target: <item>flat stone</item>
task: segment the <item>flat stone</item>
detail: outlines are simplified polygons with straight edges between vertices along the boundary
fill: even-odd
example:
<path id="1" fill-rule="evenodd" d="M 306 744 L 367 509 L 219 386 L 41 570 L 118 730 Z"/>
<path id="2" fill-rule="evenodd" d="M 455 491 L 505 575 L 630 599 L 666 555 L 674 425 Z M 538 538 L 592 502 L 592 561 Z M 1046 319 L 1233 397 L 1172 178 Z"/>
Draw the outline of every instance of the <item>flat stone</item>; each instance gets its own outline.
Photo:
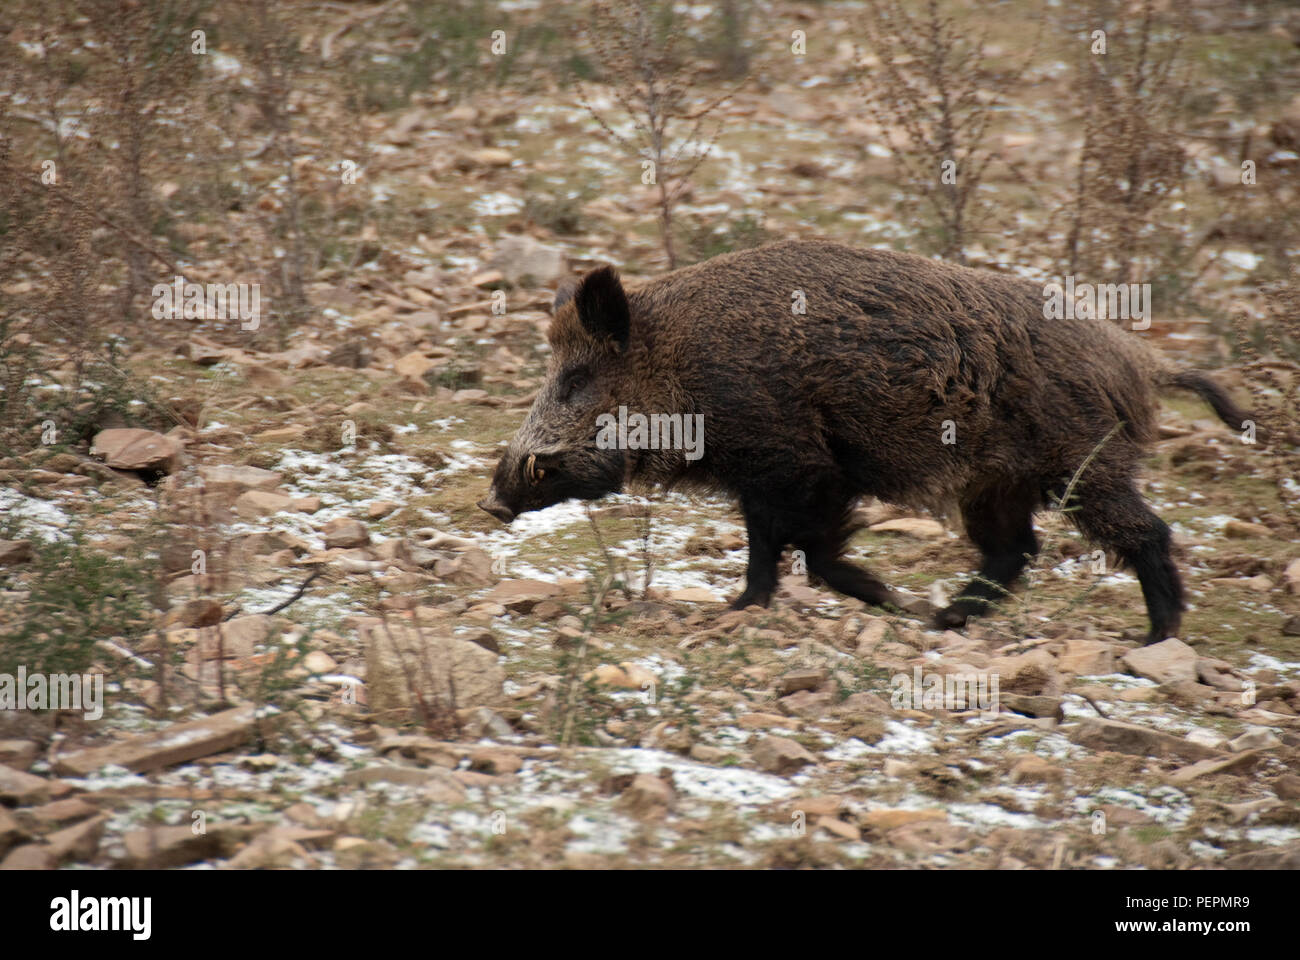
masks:
<path id="1" fill-rule="evenodd" d="M 1198 656 L 1193 648 L 1177 638 L 1170 638 L 1160 642 L 1129 651 L 1120 660 L 1130 672 L 1161 684 L 1186 680 L 1197 681 L 1196 665 Z"/>
<path id="2" fill-rule="evenodd" d="M 693 743 L 689 752 L 690 757 L 699 762 L 709 764 L 720 764 L 733 754 L 726 749 L 705 744 Z"/>
<path id="3" fill-rule="evenodd" d="M 519 756 L 511 752 L 488 748 L 479 748 L 470 753 L 470 769 L 495 775 L 506 775 L 516 773 L 522 768 L 523 761 Z"/>
<path id="4" fill-rule="evenodd" d="M 883 765 L 882 771 L 886 777 L 898 777 L 909 776 L 916 772 L 916 765 L 892 757 L 886 759 Z"/>
<path id="5" fill-rule="evenodd" d="M 1000 705 L 1015 713 L 1038 718 L 1051 718 L 1062 719 L 1062 698 L 1051 696 L 1029 696 L 1012 693 L 1000 694 L 998 698 Z"/>
<path id="6" fill-rule="evenodd" d="M 76 862 L 83 863 L 92 860 L 98 851 L 105 825 L 110 818 L 107 813 L 101 814 L 48 835 L 45 839 L 49 852 L 56 862 L 60 863 L 70 859 Z"/>
<path id="7" fill-rule="evenodd" d="M 27 833 L 6 807 L 0 806 L 0 858 L 4 855 L 9 849 L 27 837 Z"/>
<path id="8" fill-rule="evenodd" d="M 1207 759 L 1182 767 L 1168 775 L 1166 779 L 1173 784 L 1185 784 L 1201 777 L 1223 772 L 1233 772 L 1244 771 L 1253 766 L 1259 755 L 1254 751 L 1249 751 L 1233 756 L 1216 759 Z"/>
<path id="9" fill-rule="evenodd" d="M 631 782 L 620 796 L 620 805 L 625 806 L 641 817 L 657 819 L 663 817 L 672 806 L 674 799 L 673 789 L 667 781 L 651 774 L 642 773 L 634 776 Z"/>
<path id="10" fill-rule="evenodd" d="M 501 272 L 505 280 L 514 286 L 529 278 L 534 285 L 548 286 L 567 275 L 569 269 L 566 254 L 562 248 L 541 243 L 529 237 L 521 235 L 506 235 L 499 239 L 490 265 Z"/>
<path id="11" fill-rule="evenodd" d="M 802 798 L 793 802 L 791 806 L 791 813 L 801 812 L 808 816 L 838 816 L 844 805 L 843 797 L 833 795 L 826 796 Z"/>
<path id="12" fill-rule="evenodd" d="M 1265 593 L 1272 589 L 1273 583 L 1268 577 L 1261 575 L 1250 577 L 1234 577 L 1212 578 L 1207 582 L 1211 587 L 1222 588 L 1241 588 L 1261 593 Z"/>
<path id="13" fill-rule="evenodd" d="M 53 869 L 56 865 L 56 861 L 45 846 L 40 844 L 27 844 L 14 848 L 0 863 L 0 870 L 13 870 L 28 871 Z"/>
<path id="14" fill-rule="evenodd" d="M 73 797 L 51 802 L 25 811 L 25 815 L 31 818 L 33 822 L 46 826 L 62 826 L 94 815 L 99 812 L 99 808 L 79 798 Z"/>
<path id="15" fill-rule="evenodd" d="M 829 708 L 834 700 L 830 692 L 815 692 L 807 690 L 799 690 L 789 695 L 781 698 L 778 702 L 778 708 L 787 715 L 808 718 L 819 716 Z"/>
<path id="16" fill-rule="evenodd" d="M 121 766 L 133 772 L 145 772 L 163 768 L 232 749 L 242 744 L 251 736 L 256 722 L 253 706 L 243 706 L 192 721 L 171 725 L 164 729 L 117 743 L 83 750 L 59 756 L 54 763 L 55 771 L 64 776 L 85 777 L 110 764 Z"/>
<path id="17" fill-rule="evenodd" d="M 792 723 L 790 718 L 781 714 L 761 713 L 757 712 L 742 715 L 737 718 L 737 725 L 743 729 L 766 729 L 774 727 L 791 728 Z"/>
<path id="18" fill-rule="evenodd" d="M 846 841 L 857 842 L 861 841 L 861 831 L 856 825 L 843 821 L 835 817 L 823 815 L 819 817 L 816 823 L 816 828 L 825 830 L 833 836 Z"/>
<path id="19" fill-rule="evenodd" d="M 809 751 L 796 741 L 778 736 L 768 735 L 761 738 L 751 749 L 751 755 L 760 768 L 768 772 L 782 775 L 792 773 L 807 765 L 816 763 L 816 758 Z"/>
<path id="20" fill-rule="evenodd" d="M 1263 728 L 1257 727 L 1251 729 L 1228 741 L 1227 745 L 1229 749 L 1235 752 L 1270 749 L 1281 745 L 1282 741 L 1270 730 Z"/>
<path id="21" fill-rule="evenodd" d="M 1126 699 L 1140 691 L 1145 694 L 1153 694 L 1156 690 L 1169 698 L 1170 702 L 1186 708 L 1198 708 L 1216 698 L 1215 689 L 1205 684 L 1189 680 L 1180 680 L 1161 684 L 1160 688 L 1142 687 L 1131 688 L 1119 692 L 1116 699 Z M 1149 696 L 1143 700 L 1150 700 Z"/>
<path id="22" fill-rule="evenodd" d="M 0 765 L 0 802 L 23 806 L 44 802 L 49 799 L 52 788 L 51 782 L 45 778 L 9 767 Z"/>
<path id="23" fill-rule="evenodd" d="M 1107 675 L 1115 672 L 1114 646 L 1106 642 L 1087 639 L 1066 639 L 1063 652 L 1057 658 L 1058 667 L 1062 672 L 1066 672 L 1079 676 Z"/>
<path id="24" fill-rule="evenodd" d="M 28 563 L 33 559 L 32 542 L 28 540 L 0 540 L 0 567 Z"/>
<path id="25" fill-rule="evenodd" d="M 1232 539 L 1243 539 L 1270 538 L 1274 536 L 1273 532 L 1269 527 L 1259 524 L 1234 518 L 1227 521 L 1222 530 L 1225 537 Z"/>
<path id="26" fill-rule="evenodd" d="M 1286 846 L 1270 848 L 1232 855 L 1220 862 L 1221 866 L 1228 870 L 1258 869 L 1265 870 L 1282 870 L 1295 871 L 1300 870 L 1300 843 L 1292 843 Z"/>
<path id="27" fill-rule="evenodd" d="M 478 645 L 428 628 L 422 630 L 410 625 L 398 623 L 385 625 L 365 625 L 358 630 L 365 647 L 367 702 L 377 718 L 387 717 L 389 721 L 422 719 L 413 689 L 418 690 L 427 708 L 449 713 L 459 708 L 494 705 L 503 699 L 504 669 L 500 666 L 498 656 Z"/>
<path id="28" fill-rule="evenodd" d="M 235 500 L 234 510 L 241 519 L 250 520 L 273 515 L 290 509 L 294 499 L 284 494 L 262 490 L 250 490 L 243 493 Z"/>
<path id="29" fill-rule="evenodd" d="M 319 650 L 310 651 L 303 659 L 302 666 L 312 674 L 327 674 L 334 673 L 338 668 L 338 664 L 329 654 Z"/>
<path id="30" fill-rule="evenodd" d="M 944 526 L 936 520 L 919 518 L 897 518 L 873 524 L 868 527 L 869 532 L 894 534 L 924 540 L 932 540 L 944 538 Z"/>
<path id="31" fill-rule="evenodd" d="M 307 431 L 307 426 L 303 424 L 294 424 L 283 427 L 273 428 L 254 434 L 253 439 L 269 442 L 295 440 L 305 435 Z"/>
<path id="32" fill-rule="evenodd" d="M 888 831 L 912 823 L 928 821 L 947 821 L 947 813 L 939 809 L 879 809 L 865 812 L 859 819 L 863 826 L 875 830 Z"/>
<path id="33" fill-rule="evenodd" d="M 179 467 L 183 456 L 183 448 L 179 442 L 154 431 L 135 428 L 114 428 L 101 431 L 93 438 L 90 454 L 101 458 L 107 466 L 122 470 L 155 470 L 165 473 L 172 473 Z"/>
<path id="34" fill-rule="evenodd" d="M 0 763 L 20 770 L 26 770 L 37 757 L 38 747 L 34 741 L 17 739 L 0 740 Z"/>
<path id="35" fill-rule="evenodd" d="M 889 702 L 869 691 L 859 691 L 850 695 L 842 702 L 834 707 L 832 711 L 837 716 L 882 715 L 891 713 L 893 709 Z"/>
<path id="36" fill-rule="evenodd" d="M 1086 718 L 1081 720 L 1068 734 L 1070 740 L 1092 750 L 1117 752 L 1159 758 L 1171 757 L 1194 761 L 1221 757 L 1220 753 L 1202 745 L 1171 734 L 1132 724 L 1110 720 Z"/>
<path id="37" fill-rule="evenodd" d="M 1198 727 L 1187 733 L 1185 739 L 1217 751 L 1222 751 L 1227 742 L 1225 737 L 1210 729 Z"/>
<path id="38" fill-rule="evenodd" d="M 229 620 L 212 627 L 168 631 L 166 637 L 170 644 L 194 648 L 200 660 L 227 659 L 240 659 L 254 656 L 257 646 L 265 642 L 272 628 L 271 618 L 263 614 L 251 614 Z"/>
<path id="39" fill-rule="evenodd" d="M 198 467 L 198 474 L 208 487 L 224 487 L 240 491 L 253 490 L 274 491 L 281 485 L 282 477 L 279 473 L 248 465 L 210 465 Z"/>
<path id="40" fill-rule="evenodd" d="M 224 615 L 222 604 L 214 598 L 201 597 L 187 600 L 168 610 L 163 622 L 164 628 L 195 628 L 212 626 L 221 622 Z"/>
<path id="41" fill-rule="evenodd" d="M 484 595 L 482 600 L 502 604 L 506 609 L 519 613 L 528 613 L 541 601 L 563 595 L 563 590 L 558 584 L 534 580 L 502 580 Z"/>
<path id="42" fill-rule="evenodd" d="M 350 771 L 343 775 L 342 780 L 345 784 L 360 785 L 383 783 L 410 786 L 424 786 L 432 782 L 446 782 L 450 775 L 447 770 L 439 767 L 420 768 L 391 764 L 378 764 Z"/>
<path id="43" fill-rule="evenodd" d="M 433 566 L 433 571 L 436 576 L 449 582 L 469 586 L 479 586 L 493 582 L 497 578 L 492 569 L 492 557 L 484 550 L 474 547 L 465 550 L 456 557 L 437 559 Z M 515 612 L 530 612 L 537 602 L 532 598 L 516 597 Z"/>
<path id="44" fill-rule="evenodd" d="M 1300 800 L 1300 776 L 1294 774 L 1286 773 L 1274 780 L 1272 786 L 1275 793 L 1280 799 L 1293 801 Z"/>
<path id="45" fill-rule="evenodd" d="M 163 826 L 129 831 L 122 838 L 125 854 L 122 865 L 131 868 L 168 869 L 206 860 L 223 859 L 233 854 L 236 842 L 253 834 L 256 828 L 238 826 L 222 827 L 209 824 L 206 831 L 196 834 L 193 829 L 193 824 L 176 826 Z"/>
<path id="46" fill-rule="evenodd" d="M 510 151 L 499 148 L 486 147 L 472 151 L 468 156 L 477 165 L 491 167 L 507 167 L 513 162 L 514 156 Z"/>
<path id="47" fill-rule="evenodd" d="M 397 359 L 393 365 L 395 372 L 407 379 L 421 382 L 425 374 L 439 365 L 441 361 L 430 358 L 418 351 L 412 351 Z"/>
<path id="48" fill-rule="evenodd" d="M 1000 694 L 1015 693 L 1031 696 L 1043 695 L 1055 683 L 1057 666 L 1055 658 L 1045 650 L 1038 648 L 1019 654 L 992 658 L 985 671 L 999 677 Z"/>
<path id="49" fill-rule="evenodd" d="M 1300 594 L 1300 558 L 1290 561 L 1283 574 L 1283 580 L 1285 584 L 1285 589 L 1287 593 L 1295 595 Z"/>
<path id="50" fill-rule="evenodd" d="M 778 696 L 784 697 L 797 691 L 814 690 L 826 679 L 826 671 L 822 669 L 803 669 L 789 672 L 778 678 L 775 683 L 775 688 Z"/>
<path id="51" fill-rule="evenodd" d="M 1043 758 L 1031 754 L 1020 758 L 1012 767 L 1010 773 L 1010 778 L 1013 783 L 1047 783 L 1052 782 L 1059 783 L 1064 781 L 1064 770 L 1060 767 Z"/>
<path id="52" fill-rule="evenodd" d="M 329 521 L 321 527 L 326 549 L 341 548 L 346 549 L 362 547 L 370 543 L 370 538 L 365 526 L 361 521 L 351 518 L 344 518 L 340 517 Z"/>
<path id="53" fill-rule="evenodd" d="M 585 675 L 583 679 L 603 686 L 616 686 L 629 689 L 650 691 L 658 684 L 658 677 L 639 665 L 629 662 L 625 662 L 615 666 L 603 663 Z"/>
<path id="54" fill-rule="evenodd" d="M 712 603 L 721 602 L 722 598 L 707 588 L 693 587 L 687 588 L 670 589 L 663 595 L 669 600 L 677 602 L 704 603 Z"/>

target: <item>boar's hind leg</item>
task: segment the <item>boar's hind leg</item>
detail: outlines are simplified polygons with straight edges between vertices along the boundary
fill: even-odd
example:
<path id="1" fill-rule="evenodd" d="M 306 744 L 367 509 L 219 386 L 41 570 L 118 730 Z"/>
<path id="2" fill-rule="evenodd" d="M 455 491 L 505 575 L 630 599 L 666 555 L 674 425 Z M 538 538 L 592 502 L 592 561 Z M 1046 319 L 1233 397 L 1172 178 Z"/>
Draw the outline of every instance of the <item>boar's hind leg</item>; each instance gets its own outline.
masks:
<path id="1" fill-rule="evenodd" d="M 983 558 L 978 574 L 962 591 L 958 598 L 936 615 L 936 625 L 942 629 L 963 627 L 969 617 L 984 614 L 993 602 L 1006 595 L 1006 587 L 1019 576 L 1029 559 L 1038 552 L 1038 544 L 1033 530 L 1032 514 L 1037 501 L 1030 489 L 1011 485 L 982 493 L 962 505 L 962 515 L 967 534 L 981 551 Z"/>
<path id="2" fill-rule="evenodd" d="M 1178 634 L 1183 606 L 1183 590 L 1180 577 L 1171 557 L 1171 538 L 1168 526 L 1149 509 L 1129 480 L 1120 485 L 1110 485 L 1086 489 L 1081 494 L 1081 502 L 1074 516 L 1081 530 L 1088 538 L 1113 551 L 1124 564 L 1131 567 L 1139 579 L 1151 624 L 1146 643 L 1155 643 Z"/>

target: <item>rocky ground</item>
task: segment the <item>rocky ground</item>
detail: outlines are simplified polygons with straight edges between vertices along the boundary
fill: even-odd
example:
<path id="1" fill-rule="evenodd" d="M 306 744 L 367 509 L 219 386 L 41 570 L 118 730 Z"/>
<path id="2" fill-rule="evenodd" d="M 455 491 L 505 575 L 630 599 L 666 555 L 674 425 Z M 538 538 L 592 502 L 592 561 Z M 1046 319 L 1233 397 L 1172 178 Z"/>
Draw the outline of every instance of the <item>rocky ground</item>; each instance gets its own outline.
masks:
<path id="1" fill-rule="evenodd" d="M 313 313 L 277 350 L 218 320 L 167 321 L 134 333 L 122 365 L 139 395 L 85 438 L 0 460 L 0 625 L 12 631 L 61 604 L 56 635 L 90 640 L 90 669 L 106 677 L 104 718 L 0 711 L 0 867 L 799 867 L 1133 868 L 1300 867 L 1300 548 L 1258 453 L 1191 399 L 1169 396 L 1143 492 L 1174 529 L 1190 599 L 1183 637 L 1142 648 L 1146 614 L 1135 579 L 1092 553 L 1058 514 L 1039 517 L 1045 548 L 1014 600 L 960 634 L 868 608 L 810 584 L 792 556 L 771 610 L 726 611 L 744 575 L 744 530 L 731 503 L 670 494 L 561 505 L 503 527 L 473 506 L 545 373 L 547 307 L 559 278 L 611 259 L 632 279 L 661 271 L 650 197 L 582 110 L 555 92 L 434 93 L 364 123 L 371 147 L 361 182 L 373 214 L 356 236 L 381 252 L 348 270 L 325 264 L 308 287 Z M 731 243 L 740 211 L 759 211 L 766 236 L 814 235 L 906 245 L 907 227 L 895 224 L 881 137 L 834 79 L 855 55 L 842 45 L 730 103 L 723 138 L 681 213 L 704 220 L 726 210 Z M 975 567 L 975 550 L 945 521 L 866 502 L 850 554 L 923 602 L 953 595 Z M 1203 277 L 1212 299 L 1257 312 L 1250 274 L 1263 260 L 1231 237 Z M 1228 351 L 1221 332 L 1194 316 L 1158 317 L 1149 336 L 1169 354 L 1217 364 Z M 1007 118 L 1001 148 L 1028 165 L 1062 163 L 1069 146 L 1040 112 Z M 222 276 L 238 214 L 225 224 L 187 223 L 188 256 L 207 276 Z M 996 704 L 933 696 L 933 685 L 968 676 L 998 679 Z M 578 231 L 557 232 L 522 211 L 539 196 L 572 203 Z M 1049 57 L 1025 81 L 1048 104 L 1064 80 Z M 335 161 L 314 155 L 302 164 L 304 191 L 326 190 Z M 66 357 L 41 373 L 35 389 L 55 395 L 80 367 Z M 113 622 L 97 597 L 147 596 L 145 612 Z M 988 240 L 989 256 L 1041 267 L 1012 240 Z M 1203 147 L 1195 160 L 1205 177 L 1236 160 Z"/>
<path id="2" fill-rule="evenodd" d="M 161 563 L 188 568 L 193 546 L 211 545 L 209 573 L 164 572 L 172 604 L 163 629 L 133 645 L 105 637 L 95 656 L 109 677 L 106 717 L 0 743 L 0 829 L 6 865 L 736 865 L 1164 867 L 1296 865 L 1300 849 L 1300 641 L 1294 613 L 1300 573 L 1291 545 L 1258 519 L 1268 484 L 1245 477 L 1248 454 L 1220 429 L 1170 410 L 1147 490 L 1176 528 L 1192 598 L 1185 638 L 1140 648 L 1145 610 L 1131 575 L 1096 571 L 1083 545 L 1053 515 L 1044 518 L 1049 548 L 1017 602 L 959 635 L 873 612 L 788 574 L 772 610 L 727 613 L 720 601 L 738 588 L 745 550 L 730 505 L 673 496 L 556 507 L 503 528 L 474 511 L 496 444 L 518 419 L 531 382 L 502 345 L 483 361 L 486 388 L 427 388 L 397 372 L 292 366 L 284 357 L 244 356 L 220 360 L 221 420 L 168 438 L 101 433 L 110 466 L 181 449 L 188 462 L 160 484 L 178 498 L 202 480 L 208 528 L 167 526 Z M 34 541 L 76 524 L 96 552 L 137 547 L 160 495 L 127 471 L 57 454 L 22 475 L 29 493 L 6 492 L 7 510 L 30 521 Z M 854 548 L 890 581 L 920 593 L 954 591 L 974 552 L 942 523 L 869 504 Z M 922 689 L 951 673 L 998 676 L 1000 712 L 924 697 Z M 368 408 L 389 411 L 394 435 L 330 450 L 339 419 L 364 420 Z M 252 412 L 259 377 L 292 379 L 304 398 L 279 419 Z M 159 639 L 173 668 L 163 677 L 170 706 L 160 720 Z M 922 682 L 909 697 L 898 677 Z M 341 407 L 332 397 L 367 396 Z"/>

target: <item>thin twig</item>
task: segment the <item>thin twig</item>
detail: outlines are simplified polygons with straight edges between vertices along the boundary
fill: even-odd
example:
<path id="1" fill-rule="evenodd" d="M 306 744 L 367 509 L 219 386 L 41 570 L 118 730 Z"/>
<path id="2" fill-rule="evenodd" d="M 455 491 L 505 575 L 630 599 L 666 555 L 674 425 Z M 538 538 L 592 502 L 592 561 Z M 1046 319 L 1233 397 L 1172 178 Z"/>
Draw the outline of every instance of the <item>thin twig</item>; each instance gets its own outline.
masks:
<path id="1" fill-rule="evenodd" d="M 291 597 L 262 613 L 261 615 L 269 616 L 277 613 L 286 608 L 302 597 L 312 582 L 322 575 L 324 569 L 317 566 L 300 585 Z M 237 611 L 224 618 L 228 620 L 235 615 Z"/>

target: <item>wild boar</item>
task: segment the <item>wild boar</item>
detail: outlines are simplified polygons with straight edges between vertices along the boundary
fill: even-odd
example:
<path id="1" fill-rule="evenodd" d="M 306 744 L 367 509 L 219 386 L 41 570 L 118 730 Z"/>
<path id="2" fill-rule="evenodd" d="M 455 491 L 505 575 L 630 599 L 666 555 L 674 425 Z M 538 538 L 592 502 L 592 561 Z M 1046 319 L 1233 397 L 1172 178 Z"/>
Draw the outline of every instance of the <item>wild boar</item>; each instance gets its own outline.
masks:
<path id="1" fill-rule="evenodd" d="M 899 599 L 877 576 L 842 558 L 856 501 L 867 496 L 910 507 L 958 508 L 966 533 L 983 554 L 978 574 L 956 600 L 933 616 L 937 627 L 958 628 L 1000 598 L 1038 550 L 1032 516 L 1064 495 L 1070 478 L 1087 461 L 1068 514 L 1084 536 L 1136 571 L 1152 624 L 1147 643 L 1178 635 L 1184 592 L 1171 555 L 1169 529 L 1148 507 L 1133 484 L 1138 462 L 1156 433 L 1157 388 L 1168 386 L 1196 391 L 1235 430 L 1247 419 L 1220 387 L 1202 373 L 1177 368 L 1107 319 L 1045 319 L 1043 287 L 1025 280 L 901 253 L 799 239 L 717 257 L 626 291 L 613 267 L 596 268 L 555 296 L 548 374 L 528 415 L 499 461 L 482 508 L 502 521 L 573 498 L 590 500 L 634 486 L 722 492 L 737 499 L 748 533 L 746 586 L 732 607 L 769 604 L 784 547 L 802 549 L 809 573 L 835 590 L 874 605 L 898 605 Z M 623 435 L 610 444 L 610 425 L 620 410 L 703 418 L 704 443 L 693 459 L 687 450 Z"/>

